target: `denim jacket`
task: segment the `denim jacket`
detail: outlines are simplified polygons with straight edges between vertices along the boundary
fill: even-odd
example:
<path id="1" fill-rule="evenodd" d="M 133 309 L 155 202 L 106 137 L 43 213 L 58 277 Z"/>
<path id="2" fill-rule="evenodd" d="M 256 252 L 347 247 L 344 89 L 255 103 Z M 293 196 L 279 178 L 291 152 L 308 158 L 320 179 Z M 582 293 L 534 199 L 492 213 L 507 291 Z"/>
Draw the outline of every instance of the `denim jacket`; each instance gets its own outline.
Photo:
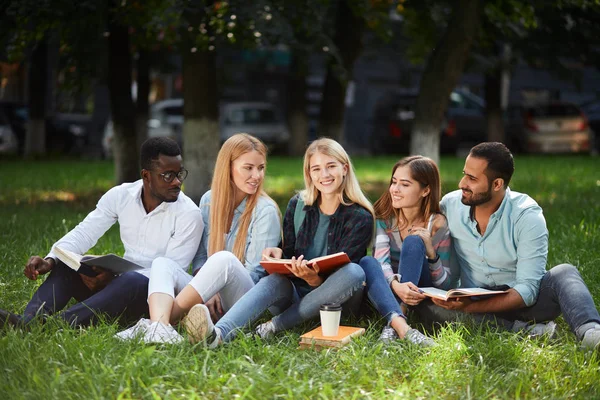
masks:
<path id="1" fill-rule="evenodd" d="M 260 196 L 253 212 L 246 239 L 245 266 L 255 283 L 267 273 L 260 264 L 263 249 L 269 247 L 277 247 L 281 239 L 281 225 L 280 214 L 277 206 L 271 199 Z M 199 247 L 193 261 L 193 269 L 194 273 L 202 267 L 208 258 L 208 247 L 210 231 L 210 206 L 211 192 L 207 191 L 201 199 L 199 205 L 204 222 L 204 230 Z M 246 207 L 246 199 L 244 199 L 234 211 L 230 232 L 226 234 L 225 250 L 232 252 L 238 231 L 240 218 Z"/>

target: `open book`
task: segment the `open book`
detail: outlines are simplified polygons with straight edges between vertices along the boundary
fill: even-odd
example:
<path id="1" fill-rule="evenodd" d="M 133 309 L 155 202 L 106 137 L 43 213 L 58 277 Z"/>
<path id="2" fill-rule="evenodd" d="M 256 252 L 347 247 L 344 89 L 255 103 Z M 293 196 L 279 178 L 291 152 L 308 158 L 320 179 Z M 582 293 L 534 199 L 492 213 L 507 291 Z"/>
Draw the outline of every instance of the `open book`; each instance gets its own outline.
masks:
<path id="1" fill-rule="evenodd" d="M 490 290 L 482 288 L 458 288 L 447 291 L 440 289 L 432 287 L 420 287 L 423 294 L 429 297 L 436 298 L 443 300 L 447 300 L 452 298 L 493 295 L 506 293 L 506 291 L 500 290 Z"/>
<path id="2" fill-rule="evenodd" d="M 365 330 L 364 328 L 345 326 L 339 326 L 338 335 L 334 337 L 328 336 L 323 336 L 321 326 L 300 336 L 299 345 L 301 349 L 310 348 L 314 347 L 315 349 L 319 350 L 323 348 L 337 348 L 342 347 L 349 343 L 353 337 L 356 337 L 364 334 Z"/>
<path id="3" fill-rule="evenodd" d="M 81 274 L 89 276 L 96 276 L 97 272 L 92 269 L 92 266 L 100 267 L 109 271 L 117 275 L 125 272 L 143 269 L 143 267 L 114 254 L 103 255 L 99 256 L 93 255 L 80 255 L 65 249 L 55 246 L 53 252 L 57 257 L 61 261 L 66 265 Z"/>
<path id="4" fill-rule="evenodd" d="M 338 253 L 332 254 L 311 259 L 306 263 L 310 267 L 317 262 L 320 273 L 326 273 L 336 268 L 351 262 L 348 256 L 345 252 L 340 252 Z M 265 256 L 266 260 L 261 260 L 260 263 L 266 271 L 270 274 L 276 273 L 288 275 L 292 273 L 285 267 L 285 264 L 291 264 L 291 259 L 278 259 Z"/>

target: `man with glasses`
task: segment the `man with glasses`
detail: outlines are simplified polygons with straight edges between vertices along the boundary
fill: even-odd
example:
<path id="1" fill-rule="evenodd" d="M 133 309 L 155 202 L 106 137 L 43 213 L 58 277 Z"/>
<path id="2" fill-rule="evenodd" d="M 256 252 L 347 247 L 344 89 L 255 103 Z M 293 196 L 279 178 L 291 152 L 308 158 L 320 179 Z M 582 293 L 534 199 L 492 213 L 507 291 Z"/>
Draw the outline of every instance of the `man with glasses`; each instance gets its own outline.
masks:
<path id="1" fill-rule="evenodd" d="M 194 202 L 181 192 L 181 186 L 187 175 L 182 162 L 181 151 L 177 143 L 170 138 L 158 137 L 146 140 L 141 147 L 141 180 L 114 187 L 102 196 L 95 209 L 78 225 L 53 245 L 80 254 L 85 254 L 115 222 L 119 222 L 120 234 L 125 250 L 124 258 L 143 267 L 143 269 L 114 276 L 106 270 L 95 268 L 98 276 L 92 277 L 82 275 L 60 262 L 52 251 L 44 258 L 34 256 L 30 258 L 23 272 L 30 280 L 36 280 L 38 276 L 50 272 L 48 277 L 35 293 L 21 317 L 0 309 L 0 325 L 24 326 L 37 316 L 44 318 L 55 313 L 72 325 L 87 326 L 102 316 L 110 318 L 124 317 L 125 322 L 139 320 L 148 310 L 147 300 L 148 276 L 153 263 L 165 262 L 165 258 L 184 266 L 189 265 L 197 250 L 203 229 L 203 223 L 200 211 Z M 76 299 L 78 303 L 61 312 L 72 298 Z"/>

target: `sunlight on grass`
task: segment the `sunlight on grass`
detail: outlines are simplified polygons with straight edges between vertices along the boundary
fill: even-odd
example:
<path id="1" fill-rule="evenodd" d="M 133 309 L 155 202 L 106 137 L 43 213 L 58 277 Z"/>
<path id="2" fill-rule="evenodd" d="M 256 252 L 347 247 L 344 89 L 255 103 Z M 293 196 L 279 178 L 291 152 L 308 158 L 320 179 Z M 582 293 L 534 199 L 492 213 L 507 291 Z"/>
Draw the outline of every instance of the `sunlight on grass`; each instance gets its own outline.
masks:
<path id="1" fill-rule="evenodd" d="M 311 322 L 266 341 L 242 334 L 231 343 L 214 350 L 184 343 L 180 346 L 145 346 L 138 343 L 121 343 L 112 336 L 122 328 L 113 323 L 103 322 L 90 329 L 73 329 L 54 319 L 26 333 L 10 329 L 0 331 L 0 399 L 53 398 L 114 398 L 259 399 L 282 398 L 360 399 L 364 398 L 457 399 L 585 399 L 600 398 L 600 354 L 581 351 L 563 318 L 558 320 L 559 334 L 557 340 L 531 339 L 490 328 L 455 324 L 437 328 L 433 333 L 440 346 L 426 350 L 400 342 L 384 345 L 377 340 L 384 320 L 361 318 L 343 322 L 368 328 L 366 334 L 339 351 L 298 350 L 299 335 L 317 325 Z M 23 267 L 31 254 L 45 256 L 53 243 L 82 220 L 102 194 L 112 186 L 113 168 L 111 162 L 43 161 L 30 163 L 1 161 L 0 206 L 0 308 L 21 312 L 42 280 L 31 282 L 23 276 Z M 518 157 L 511 189 L 530 193 L 543 206 L 550 236 L 548 266 L 568 261 L 577 266 L 596 301 L 600 305 L 600 165 L 594 157 Z M 303 187 L 301 158 L 270 157 L 265 185 L 266 191 L 284 208 L 294 191 Z M 357 157 L 354 161 L 359 181 L 371 200 L 377 199 L 387 188 L 394 157 Z M 440 163 L 444 192 L 455 190 L 465 161 L 445 156 Z M 117 226 L 113 226 L 89 253 L 124 253 Z"/>

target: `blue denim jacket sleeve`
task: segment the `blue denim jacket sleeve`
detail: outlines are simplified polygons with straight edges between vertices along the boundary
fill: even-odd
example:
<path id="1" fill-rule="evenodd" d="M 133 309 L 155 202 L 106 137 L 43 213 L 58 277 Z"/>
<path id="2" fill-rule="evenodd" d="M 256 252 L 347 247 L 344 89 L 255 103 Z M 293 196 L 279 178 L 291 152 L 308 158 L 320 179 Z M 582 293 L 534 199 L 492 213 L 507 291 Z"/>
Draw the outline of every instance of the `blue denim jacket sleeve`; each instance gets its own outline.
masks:
<path id="1" fill-rule="evenodd" d="M 210 207 L 210 192 L 206 192 L 202 197 L 200 201 L 199 206 L 204 224 L 204 227 L 200 243 L 197 251 L 192 262 L 192 270 L 195 274 L 204 264 L 208 258 L 207 253 L 208 242 L 208 238 L 210 227 L 209 215 Z"/>
<path id="2" fill-rule="evenodd" d="M 265 276 L 266 272 L 260 264 L 263 249 L 270 247 L 277 247 L 281 239 L 281 220 L 279 211 L 275 203 L 267 199 L 261 199 L 260 202 L 263 203 L 256 207 L 248 232 L 245 259 L 245 267 L 250 272 L 255 284 L 261 278 Z"/>
<path id="3" fill-rule="evenodd" d="M 532 207 L 525 210 L 520 216 L 516 224 L 515 238 L 517 242 L 517 255 L 516 282 L 513 287 L 521 296 L 526 306 L 532 306 L 537 300 L 540 285 L 542 278 L 546 272 L 546 266 L 548 250 L 548 233 L 545 220 L 541 207 Z"/>

